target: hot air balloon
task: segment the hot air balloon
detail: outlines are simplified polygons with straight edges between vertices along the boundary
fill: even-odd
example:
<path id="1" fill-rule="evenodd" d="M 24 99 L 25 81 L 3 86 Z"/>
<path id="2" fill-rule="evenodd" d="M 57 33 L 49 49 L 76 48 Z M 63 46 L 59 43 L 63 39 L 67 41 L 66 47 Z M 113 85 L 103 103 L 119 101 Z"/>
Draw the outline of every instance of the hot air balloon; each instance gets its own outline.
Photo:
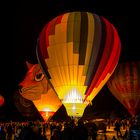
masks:
<path id="1" fill-rule="evenodd" d="M 107 83 L 108 87 L 113 95 L 123 104 L 132 116 L 137 115 L 135 114 L 140 113 L 140 62 L 128 62 L 126 63 L 122 63 L 118 65 L 115 71 Z"/>
<path id="2" fill-rule="evenodd" d="M 4 103 L 4 98 L 1 94 L 0 97 L 0 108 Z"/>
<path id="3" fill-rule="evenodd" d="M 117 32 L 113 25 L 107 20 L 103 17 L 87 12 L 70 12 L 62 15 L 58 16 L 50 21 L 43 29 L 38 39 L 37 44 L 37 57 L 40 64 L 44 73 L 47 78 L 53 89 L 58 95 L 65 107 L 69 116 L 82 116 L 85 108 L 97 94 L 104 85 L 109 78 L 113 72 L 117 64 L 119 57 L 121 49 L 121 43 Z"/>
<path id="4" fill-rule="evenodd" d="M 41 70 L 40 66 L 38 64 L 32 65 L 28 63 L 27 64 L 28 68 L 29 68 L 28 72 L 27 72 L 25 77 L 21 83 L 19 84 L 20 88 L 20 94 L 27 100 L 28 100 L 33 103 L 44 119 L 46 121 L 53 116 L 56 111 L 60 108 L 62 104 L 58 97 L 49 85 L 46 78 L 45 79 L 44 75 Z"/>

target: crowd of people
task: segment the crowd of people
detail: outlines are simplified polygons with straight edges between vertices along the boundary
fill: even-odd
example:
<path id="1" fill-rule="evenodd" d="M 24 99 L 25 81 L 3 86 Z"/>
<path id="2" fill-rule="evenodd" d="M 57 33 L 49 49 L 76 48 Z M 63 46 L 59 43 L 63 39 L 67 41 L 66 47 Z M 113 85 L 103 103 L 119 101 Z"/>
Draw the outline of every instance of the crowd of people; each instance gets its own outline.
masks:
<path id="1" fill-rule="evenodd" d="M 109 128 L 113 126 L 114 126 L 114 131 L 116 131 L 116 135 L 112 137 L 112 140 L 114 140 L 119 137 L 119 138 L 123 139 L 123 140 L 127 138 L 128 134 L 128 131 L 132 122 L 129 120 L 109 120 L 111 119 L 106 120 L 102 123 L 102 127 L 101 125 L 98 125 L 97 121 L 84 121 L 80 120 L 76 121 L 73 119 L 73 120 L 66 122 L 54 122 L 56 121 L 44 122 L 37 121 L 33 122 L 32 121 L 24 122 L 10 122 L 5 123 L 1 122 L 0 125 L 0 140 L 96 140 L 98 133 L 98 132 L 101 128 L 103 135 L 104 133 L 104 139 L 107 140 L 106 133 L 107 127 Z M 121 129 L 125 129 L 126 131 L 124 135 L 122 135 L 121 130 Z"/>

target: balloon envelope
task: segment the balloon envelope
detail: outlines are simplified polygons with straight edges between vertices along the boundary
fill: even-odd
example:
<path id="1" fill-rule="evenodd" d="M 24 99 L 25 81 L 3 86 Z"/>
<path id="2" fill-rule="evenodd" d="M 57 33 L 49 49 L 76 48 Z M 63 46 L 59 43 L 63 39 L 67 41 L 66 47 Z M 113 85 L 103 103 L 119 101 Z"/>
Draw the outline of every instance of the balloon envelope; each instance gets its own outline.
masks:
<path id="1" fill-rule="evenodd" d="M 106 82 L 112 73 L 116 66 L 119 58 L 121 47 L 120 39 L 116 30 L 112 24 L 104 18 L 94 14 L 86 12 L 71 12 L 59 16 L 50 21 L 43 29 L 38 39 L 37 50 L 37 54 L 38 60 L 46 76 L 52 87 L 62 101 L 67 110 L 68 114 L 74 116 L 82 116 L 85 108 L 89 103 L 96 95 Z"/>
<path id="2" fill-rule="evenodd" d="M 21 86 L 20 93 L 23 97 L 27 100 L 27 99 L 33 102 L 33 103 L 40 113 L 45 120 L 47 120 L 59 109 L 62 104 L 58 97 L 49 85 L 47 80 L 44 76 L 40 67 L 37 63 L 30 68 L 26 74 L 25 78 L 24 79 L 19 85 Z"/>
<path id="3" fill-rule="evenodd" d="M 135 114 L 140 113 L 140 62 L 131 62 L 127 63 L 122 63 L 118 65 L 115 71 L 107 83 L 108 87 L 113 95 L 125 106 L 132 116 L 133 115 L 137 115 Z"/>

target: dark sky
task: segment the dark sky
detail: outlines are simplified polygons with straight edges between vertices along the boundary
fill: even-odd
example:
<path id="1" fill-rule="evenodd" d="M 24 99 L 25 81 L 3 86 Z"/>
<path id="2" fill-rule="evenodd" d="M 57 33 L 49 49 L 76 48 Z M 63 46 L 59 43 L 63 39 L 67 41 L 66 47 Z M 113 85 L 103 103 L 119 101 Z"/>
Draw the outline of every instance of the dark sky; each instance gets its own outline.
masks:
<path id="1" fill-rule="evenodd" d="M 118 0 L 110 2 L 106 0 L 107 1 L 95 0 L 59 0 L 54 2 L 54 0 L 46 0 L 45 4 L 40 2 L 36 3 L 28 3 L 22 2 L 12 7 L 12 11 L 11 16 L 8 20 L 9 21 L 8 26 L 10 27 L 10 31 L 8 27 L 8 33 L 6 33 L 6 42 L 10 43 L 5 48 L 5 53 L 7 57 L 2 57 L 2 61 L 4 65 L 2 68 L 1 77 L 2 75 L 0 91 L 2 95 L 6 98 L 6 103 L 10 105 L 10 99 L 14 92 L 17 88 L 18 83 L 23 79 L 27 70 L 25 63 L 26 60 L 33 64 L 37 63 L 36 55 L 35 51 L 37 38 L 44 25 L 50 20 L 55 17 L 66 12 L 75 11 L 86 11 L 94 13 L 103 16 L 111 22 L 115 26 L 119 33 L 122 44 L 122 49 L 120 58 L 119 63 L 129 61 L 140 61 L 140 54 L 139 47 L 140 49 L 138 33 L 139 35 L 138 25 L 139 25 L 135 7 L 128 2 L 122 4 L 122 0 Z M 107 87 L 104 87 L 101 92 L 108 91 Z M 113 100 L 116 98 L 109 97 Z"/>

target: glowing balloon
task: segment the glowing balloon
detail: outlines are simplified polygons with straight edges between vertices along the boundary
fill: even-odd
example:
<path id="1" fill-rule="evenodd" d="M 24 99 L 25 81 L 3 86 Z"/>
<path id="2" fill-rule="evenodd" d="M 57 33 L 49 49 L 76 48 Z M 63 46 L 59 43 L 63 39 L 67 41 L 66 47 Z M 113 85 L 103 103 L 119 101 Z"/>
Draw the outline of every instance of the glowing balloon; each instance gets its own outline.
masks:
<path id="1" fill-rule="evenodd" d="M 139 111 L 140 113 L 140 62 L 132 62 L 128 63 L 122 63 L 118 65 L 115 71 L 107 83 L 108 87 L 112 93 L 127 109 L 130 113 L 132 115 L 136 115 Z"/>
<path id="2" fill-rule="evenodd" d="M 82 116 L 85 108 L 89 103 L 97 94 L 106 82 L 111 75 L 114 70 L 119 58 L 121 47 L 120 39 L 116 30 L 110 22 L 104 18 L 94 14 L 86 12 L 71 12 L 59 16 L 50 21 L 43 29 L 38 39 L 37 50 L 37 54 L 38 60 L 41 66 L 43 71 L 54 90 L 56 92 L 66 108 L 68 115 L 73 116 Z"/>
<path id="3" fill-rule="evenodd" d="M 33 100 L 33 102 L 36 107 L 44 119 L 45 120 L 46 120 L 50 119 L 61 106 L 62 104 L 58 97 L 51 88 L 50 90 L 48 90 L 46 94 L 41 94 L 41 98 L 38 100 Z"/>
<path id="4" fill-rule="evenodd" d="M 0 97 L 0 108 L 4 103 L 4 98 L 1 94 Z"/>
<path id="5" fill-rule="evenodd" d="M 49 85 L 47 80 L 44 76 L 40 67 L 38 64 L 33 65 L 29 67 L 29 62 L 28 65 L 27 65 L 29 69 L 23 81 L 19 84 L 21 87 L 19 91 L 20 91 L 20 93 L 24 98 L 29 100 L 33 102 L 35 106 L 38 110 L 44 119 L 47 120 L 59 109 L 62 104 L 58 97 Z"/>

